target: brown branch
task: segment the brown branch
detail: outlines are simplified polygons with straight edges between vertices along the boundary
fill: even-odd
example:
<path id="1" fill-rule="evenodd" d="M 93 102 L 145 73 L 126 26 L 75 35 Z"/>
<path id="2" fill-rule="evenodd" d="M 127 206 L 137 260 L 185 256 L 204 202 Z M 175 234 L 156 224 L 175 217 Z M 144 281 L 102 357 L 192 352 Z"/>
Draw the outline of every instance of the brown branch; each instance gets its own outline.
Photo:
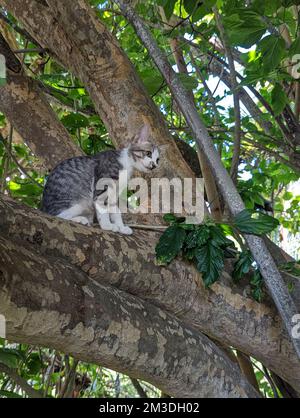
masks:
<path id="1" fill-rule="evenodd" d="M 0 300 L 1 312 L 7 319 L 7 339 L 14 341 L 50 347 L 67 353 L 80 360 L 102 365 L 127 374 L 134 378 L 140 378 L 149 382 L 172 396 L 189 397 L 259 397 L 257 393 L 244 379 L 238 370 L 209 339 L 164 311 L 136 297 L 106 285 L 101 285 L 77 268 L 57 258 L 53 264 L 53 258 L 49 259 L 0 237 Z M 17 257 L 18 263 L 13 262 Z"/>
<path id="2" fill-rule="evenodd" d="M 132 384 L 136 390 L 140 398 L 148 398 L 146 391 L 143 388 L 137 379 L 131 378 L 130 379 Z"/>
<path id="3" fill-rule="evenodd" d="M 0 202 L 0 235 L 15 243 L 20 242 L 32 252 L 38 252 L 53 260 L 59 258 L 86 272 L 92 279 L 101 284 L 109 284 L 143 299 L 170 312 L 195 329 L 200 330 L 218 341 L 231 346 L 256 358 L 295 387 L 300 388 L 300 365 L 274 306 L 267 297 L 263 304 L 255 302 L 245 291 L 246 278 L 238 285 L 233 285 L 230 279 L 232 272 L 232 264 L 228 263 L 219 281 L 210 289 L 205 288 L 201 278 L 194 267 L 177 258 L 168 266 L 158 266 L 155 262 L 155 246 L 161 233 L 140 231 L 131 237 L 123 237 L 118 234 L 108 234 L 97 228 L 87 228 L 74 223 L 43 215 L 38 211 L 25 207 L 10 199 L 4 197 Z M 296 301 L 300 302 L 300 287 L 298 281 L 293 281 L 294 289 L 292 294 Z M 275 256 L 281 257 L 282 251 Z M 243 328 L 243 335 L 239 332 Z"/>

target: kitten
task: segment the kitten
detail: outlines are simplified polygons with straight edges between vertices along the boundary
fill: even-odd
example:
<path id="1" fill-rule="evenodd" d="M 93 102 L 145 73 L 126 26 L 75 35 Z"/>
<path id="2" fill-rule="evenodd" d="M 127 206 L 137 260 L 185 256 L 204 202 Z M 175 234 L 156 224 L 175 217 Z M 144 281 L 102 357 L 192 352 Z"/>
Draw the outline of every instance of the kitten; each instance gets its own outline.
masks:
<path id="1" fill-rule="evenodd" d="M 128 181 L 134 169 L 143 172 L 149 172 L 157 167 L 159 162 L 159 149 L 149 141 L 149 128 L 145 125 L 141 130 L 134 143 L 124 149 L 104 151 L 92 157 L 88 156 L 76 157 L 62 161 L 51 173 L 44 188 L 42 203 L 42 211 L 55 216 L 88 225 L 93 223 L 95 212 L 100 226 L 104 230 L 108 230 L 128 235 L 132 234 L 132 229 L 124 225 L 121 214 L 116 201 L 114 205 L 114 210 L 110 211 L 106 205 L 110 186 L 104 186 L 100 179 L 109 178 L 117 184 L 121 170 L 127 170 Z"/>

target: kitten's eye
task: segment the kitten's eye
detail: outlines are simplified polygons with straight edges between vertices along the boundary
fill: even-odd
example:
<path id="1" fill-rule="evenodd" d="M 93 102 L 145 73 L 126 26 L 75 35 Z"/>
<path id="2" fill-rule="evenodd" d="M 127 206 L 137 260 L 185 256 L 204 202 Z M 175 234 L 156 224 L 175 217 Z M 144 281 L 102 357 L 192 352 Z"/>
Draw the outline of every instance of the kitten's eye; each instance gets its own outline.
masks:
<path id="1" fill-rule="evenodd" d="M 147 157 L 151 158 L 152 156 L 152 152 L 150 151 L 149 150 L 146 154 Z"/>

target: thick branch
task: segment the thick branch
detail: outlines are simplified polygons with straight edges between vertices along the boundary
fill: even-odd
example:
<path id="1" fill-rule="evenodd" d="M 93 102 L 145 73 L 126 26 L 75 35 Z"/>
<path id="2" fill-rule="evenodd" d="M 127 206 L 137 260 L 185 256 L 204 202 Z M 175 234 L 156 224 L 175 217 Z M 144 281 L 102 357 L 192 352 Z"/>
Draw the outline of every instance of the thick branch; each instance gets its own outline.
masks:
<path id="1" fill-rule="evenodd" d="M 167 267 L 156 266 L 154 249 L 159 237 L 159 233 L 145 232 L 140 231 L 131 237 L 124 237 L 117 234 L 108 234 L 97 228 L 88 228 L 81 225 L 42 215 L 39 211 L 24 207 L 10 199 L 4 197 L 0 204 L 0 234 L 15 243 L 19 243 L 33 252 L 42 254 L 55 260 L 63 259 L 81 269 L 97 282 L 114 286 L 150 302 L 172 313 L 194 328 L 202 331 L 220 342 L 234 347 L 258 359 L 298 390 L 300 389 L 300 365 L 274 306 L 269 300 L 260 304 L 247 297 L 245 290 L 246 280 L 239 285 L 233 285 L 231 278 L 231 269 L 228 265 L 220 280 L 209 289 L 204 287 L 201 277 L 192 266 L 176 259 Z M 293 294 L 296 300 L 300 301 L 299 283 L 295 280 Z"/>
<path id="2" fill-rule="evenodd" d="M 7 321 L 7 338 L 20 342 L 50 347 L 70 354 L 77 359 L 102 365 L 150 382 L 172 396 L 189 397 L 258 397 L 257 392 L 244 380 L 239 371 L 208 338 L 185 325 L 157 307 L 109 286 L 100 285 L 80 270 L 59 259 L 47 258 L 31 253 L 22 246 L 15 245 L 0 237 L 0 308 Z"/>
<path id="3" fill-rule="evenodd" d="M 24 75 L 8 73 L 7 85 L 0 87 L 0 111 L 3 112 L 36 156 L 40 158 L 46 168 L 51 169 L 61 160 L 77 155 L 81 155 L 82 151 L 78 148 L 51 108 L 45 97 L 35 81 Z"/>

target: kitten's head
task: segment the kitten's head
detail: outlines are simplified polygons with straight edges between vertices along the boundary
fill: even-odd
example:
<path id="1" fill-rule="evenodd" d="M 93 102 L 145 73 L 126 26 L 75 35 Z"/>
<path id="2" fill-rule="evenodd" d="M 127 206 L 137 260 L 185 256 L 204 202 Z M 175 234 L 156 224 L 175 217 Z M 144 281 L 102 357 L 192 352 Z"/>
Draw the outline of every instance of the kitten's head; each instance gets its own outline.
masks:
<path id="1" fill-rule="evenodd" d="M 149 172 L 153 170 L 158 166 L 160 159 L 160 152 L 159 148 L 150 141 L 150 131 L 148 125 L 144 125 L 140 132 L 135 139 L 134 143 L 129 146 L 128 150 L 133 160 L 133 167 L 137 170 L 143 172 Z"/>

